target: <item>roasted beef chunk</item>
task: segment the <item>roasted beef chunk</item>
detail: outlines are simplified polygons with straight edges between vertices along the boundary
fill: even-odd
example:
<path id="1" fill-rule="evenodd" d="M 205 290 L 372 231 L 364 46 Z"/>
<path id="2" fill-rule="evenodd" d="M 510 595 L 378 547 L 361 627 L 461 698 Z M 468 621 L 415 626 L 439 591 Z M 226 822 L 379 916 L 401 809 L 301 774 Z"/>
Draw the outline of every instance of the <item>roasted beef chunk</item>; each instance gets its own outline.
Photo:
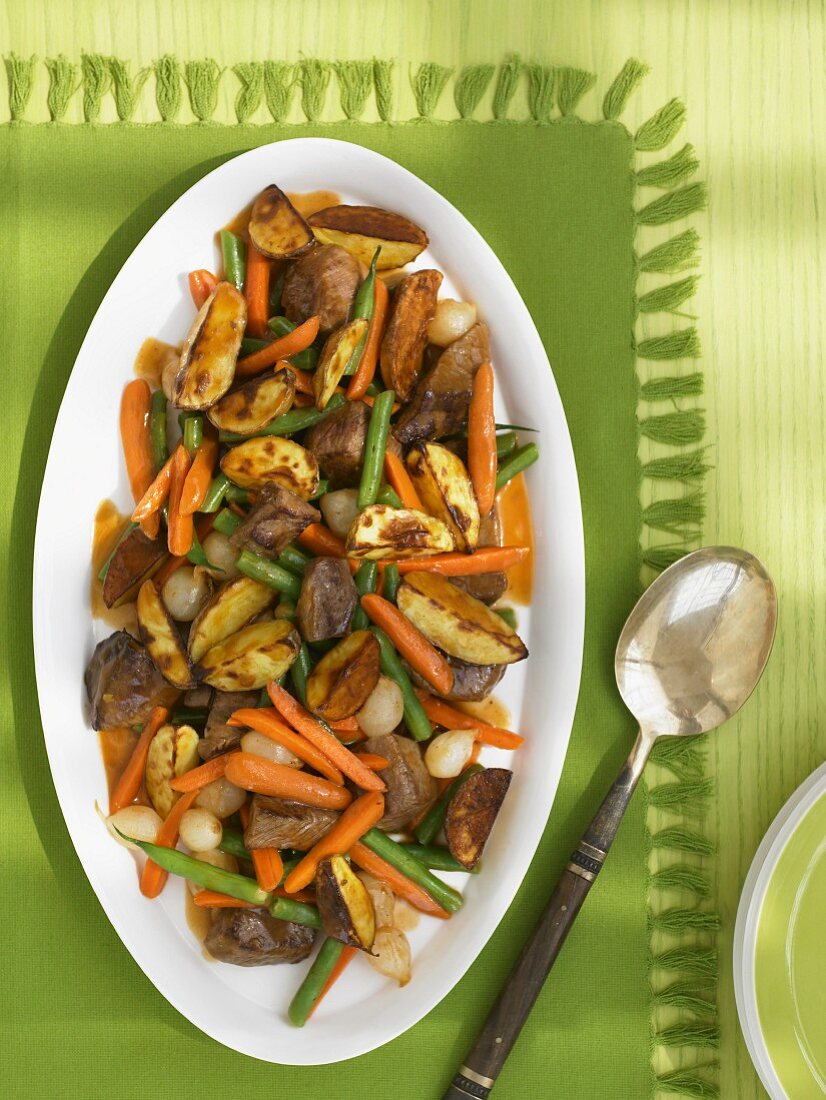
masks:
<path id="1" fill-rule="evenodd" d="M 389 761 L 389 766 L 380 773 L 387 786 L 385 797 L 385 814 L 379 823 L 379 827 L 386 830 L 393 830 L 408 822 L 435 798 L 437 793 L 436 783 L 427 770 L 418 744 L 410 738 L 392 734 L 367 739 L 363 745 L 363 751 L 380 755 Z"/>
<path id="2" fill-rule="evenodd" d="M 242 692 L 228 692 L 216 691 L 205 726 L 204 735 L 198 746 L 200 757 L 205 761 L 237 747 L 245 731 L 240 728 L 227 725 L 227 720 L 236 709 L 256 707 L 260 693 L 256 691 Z"/>
<path id="3" fill-rule="evenodd" d="M 348 319 L 355 295 L 362 278 L 358 262 L 353 256 L 338 245 L 325 245 L 316 248 L 288 266 L 282 296 L 282 306 L 288 319 L 296 323 L 301 323 L 318 314 L 321 333 L 328 332 L 343 325 Z"/>
<path id="4" fill-rule="evenodd" d="M 503 571 L 451 578 L 453 583 L 487 605 L 493 605 L 507 590 L 507 576 Z M 496 505 L 481 521 L 477 547 L 502 546 L 502 532 Z"/>
<path id="5" fill-rule="evenodd" d="M 446 349 L 439 357 L 435 366 L 419 380 L 409 403 L 401 412 L 394 431 L 396 437 L 405 447 L 424 439 L 438 439 L 461 431 L 466 421 L 474 375 L 479 366 L 490 359 L 488 328 L 480 321 Z"/>
<path id="6" fill-rule="evenodd" d="M 249 820 L 244 835 L 246 847 L 251 850 L 261 848 L 293 848 L 304 851 L 312 847 L 331 827 L 340 815 L 336 811 L 312 807 L 294 801 L 258 795 L 254 795 L 251 803 Z"/>
<path id="7" fill-rule="evenodd" d="M 170 707 L 179 697 L 180 691 L 165 680 L 156 667 L 143 645 L 125 631 L 117 631 L 97 645 L 85 672 L 85 685 L 91 708 L 92 727 L 96 729 L 133 726 L 145 723 L 155 706 Z"/>
<path id="8" fill-rule="evenodd" d="M 488 697 L 504 676 L 507 665 L 478 665 L 469 663 L 445 654 L 445 658 L 453 671 L 453 683 L 450 692 L 441 695 L 443 699 L 461 701 L 479 701 Z M 434 693 L 433 687 L 413 669 L 408 669 L 413 683 L 429 692 Z"/>
<path id="9" fill-rule="evenodd" d="M 310 561 L 305 568 L 297 610 L 298 625 L 304 639 L 311 643 L 344 636 L 349 630 L 359 597 L 346 560 L 329 557 L 320 557 Z"/>
<path id="10" fill-rule="evenodd" d="M 293 963 L 301 961 L 309 955 L 315 938 L 315 931 L 305 926 L 273 918 L 265 909 L 229 908 L 216 911 L 212 924 L 204 940 L 205 949 L 217 960 L 242 966 L 270 965 L 285 962 Z"/>
<path id="11" fill-rule="evenodd" d="M 255 505 L 247 519 L 233 533 L 230 540 L 236 547 L 248 549 L 264 558 L 273 559 L 311 523 L 319 522 L 321 518 L 320 512 L 296 494 L 277 484 L 267 484 L 260 491 Z"/>
<path id="12" fill-rule="evenodd" d="M 360 480 L 370 413 L 369 407 L 361 401 L 348 401 L 307 431 L 304 444 L 318 462 L 322 475 L 330 480 L 332 489 L 356 487 Z M 391 435 L 388 441 L 388 449 L 397 454 L 402 453 L 398 443 Z"/>

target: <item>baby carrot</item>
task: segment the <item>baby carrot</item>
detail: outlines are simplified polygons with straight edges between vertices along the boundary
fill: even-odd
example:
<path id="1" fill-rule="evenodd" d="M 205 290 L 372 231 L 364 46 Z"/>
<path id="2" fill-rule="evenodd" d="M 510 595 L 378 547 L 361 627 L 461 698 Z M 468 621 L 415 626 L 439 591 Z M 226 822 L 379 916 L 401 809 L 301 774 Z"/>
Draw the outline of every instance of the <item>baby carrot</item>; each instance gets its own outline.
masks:
<path id="1" fill-rule="evenodd" d="M 238 752 L 230 755 L 226 766 L 225 777 L 237 786 L 256 793 L 298 801 L 316 807 L 334 809 L 343 809 L 351 802 L 352 796 L 348 790 L 325 779 L 309 775 L 295 769 L 250 753 Z"/>
<path id="2" fill-rule="evenodd" d="M 388 482 L 394 488 L 401 500 L 404 507 L 420 511 L 425 511 L 414 485 L 401 459 L 391 451 L 385 451 L 384 467 Z"/>
<path id="3" fill-rule="evenodd" d="M 194 904 L 199 907 L 212 908 L 251 908 L 255 907 L 253 902 L 245 901 L 211 890 L 203 889 L 193 896 Z"/>
<path id="4" fill-rule="evenodd" d="M 326 756 L 305 738 L 291 729 L 277 718 L 275 710 L 266 708 L 241 708 L 233 713 L 228 722 L 232 727 L 247 727 L 263 734 L 272 740 L 282 745 L 331 782 L 342 785 L 344 781 L 341 771 L 329 762 Z"/>
<path id="5" fill-rule="evenodd" d="M 120 429 L 128 477 L 135 502 L 139 502 L 154 479 L 154 462 L 150 429 L 151 393 L 148 383 L 143 379 L 134 379 L 124 388 L 120 410 Z M 150 516 L 140 521 L 146 537 L 155 538 L 159 528 L 159 518 Z"/>
<path id="6" fill-rule="evenodd" d="M 423 912 L 443 918 L 448 918 L 450 914 L 443 908 L 421 887 L 406 877 L 403 873 L 374 852 L 360 841 L 350 848 L 351 859 L 359 867 L 387 884 L 395 894 Z"/>
<path id="7" fill-rule="evenodd" d="M 516 749 L 524 742 L 524 738 L 515 733 L 486 723 L 451 706 L 442 700 L 426 694 L 417 692 L 425 712 L 431 721 L 448 729 L 461 729 L 475 731 L 476 739 L 482 743 L 505 749 Z"/>
<path id="8" fill-rule="evenodd" d="M 149 517 L 158 513 L 168 498 L 171 483 L 172 465 L 172 456 L 164 464 L 155 476 L 136 505 L 131 517 L 134 522 L 141 522 Z"/>
<path id="9" fill-rule="evenodd" d="M 283 876 L 284 868 L 282 858 L 278 848 L 262 848 L 260 849 L 250 849 L 251 856 L 256 878 L 260 887 L 268 892 L 277 888 Z M 241 824 L 245 830 L 249 820 L 249 803 L 244 803 L 239 810 Z"/>
<path id="10" fill-rule="evenodd" d="M 494 407 L 494 376 L 491 364 L 487 361 L 479 367 L 474 377 L 472 392 L 468 413 L 468 468 L 477 498 L 480 514 L 485 517 L 493 507 L 496 491 L 497 459 L 497 446 Z"/>
<path id="11" fill-rule="evenodd" d="M 368 593 L 361 597 L 361 605 L 372 622 L 386 633 L 399 652 L 416 671 L 439 693 L 448 695 L 453 685 L 453 671 L 446 660 L 404 614 L 392 603 L 373 593 Z"/>
<path id="12" fill-rule="evenodd" d="M 166 722 L 168 710 L 161 707 L 155 707 L 133 750 L 132 754 L 111 795 L 109 810 L 110 815 L 133 802 L 139 791 L 144 775 L 150 743 L 160 727 Z"/>
<path id="13" fill-rule="evenodd" d="M 180 822 L 183 815 L 191 806 L 199 794 L 196 789 L 182 795 L 174 805 L 160 828 L 155 842 L 158 847 L 173 849 L 177 844 Z M 151 858 L 145 862 L 140 882 L 141 893 L 148 898 L 155 898 L 161 893 L 168 878 L 168 871 L 162 868 Z"/>
<path id="14" fill-rule="evenodd" d="M 172 457 L 172 464 L 169 497 L 168 526 L 168 548 L 171 555 L 178 556 L 189 554 L 193 541 L 194 522 L 191 515 L 182 515 L 180 508 L 184 484 L 190 468 L 189 454 L 183 445 L 179 444 Z"/>
<path id="15" fill-rule="evenodd" d="M 355 800 L 328 831 L 307 853 L 287 876 L 284 885 L 288 894 L 306 888 L 315 878 L 319 863 L 330 856 L 345 854 L 370 829 L 380 820 L 384 813 L 384 796 L 379 791 L 369 791 Z"/>
<path id="16" fill-rule="evenodd" d="M 503 546 L 501 547 L 482 547 L 470 554 L 451 552 L 432 556 L 427 558 L 402 560 L 395 563 L 402 574 L 413 571 L 431 571 L 446 576 L 476 575 L 492 572 L 504 571 L 523 561 L 530 552 L 530 548 L 525 546 Z M 385 567 L 390 563 L 386 561 L 380 563 L 380 568 Z"/>
<path id="17" fill-rule="evenodd" d="M 348 387 L 346 396 L 349 401 L 363 398 L 375 374 L 389 298 L 388 290 L 382 279 L 376 278 L 374 285 L 374 298 L 373 313 L 364 349 L 357 369 Z"/>
<path id="18" fill-rule="evenodd" d="M 226 768 L 227 754 L 222 754 L 170 781 L 171 789 L 181 792 L 185 792 L 193 790 L 199 790 L 223 776 Z"/>
<path id="19" fill-rule="evenodd" d="M 372 770 L 379 771 L 389 767 L 389 760 L 378 754 L 364 752 L 356 753 L 359 760 L 366 766 Z"/>
<path id="20" fill-rule="evenodd" d="M 308 1014 L 307 1019 L 311 1018 L 316 1009 L 328 992 L 338 979 L 357 953 L 357 948 L 349 945 L 345 945 L 339 956 L 318 996 L 312 1005 Z"/>
<path id="21" fill-rule="evenodd" d="M 204 500 L 211 484 L 213 471 L 218 452 L 218 439 L 213 429 L 205 427 L 203 439 L 185 479 L 181 496 L 180 511 L 182 516 L 190 516 L 197 512 Z"/>
<path id="22" fill-rule="evenodd" d="M 217 285 L 218 280 L 212 273 L 204 269 L 199 269 L 189 273 L 188 280 L 190 292 L 195 306 L 199 311 Z"/>
<path id="23" fill-rule="evenodd" d="M 319 318 L 315 315 L 286 335 L 275 340 L 266 347 L 238 361 L 236 366 L 235 377 L 241 379 L 253 377 L 274 364 L 280 359 L 288 359 L 309 347 L 317 337 L 319 326 Z"/>
<path id="24" fill-rule="evenodd" d="M 266 335 L 269 307 L 269 286 L 271 266 L 270 260 L 257 250 L 250 240 L 247 251 L 247 267 L 244 291 L 247 302 L 247 334 L 254 338 L 262 338 Z"/>

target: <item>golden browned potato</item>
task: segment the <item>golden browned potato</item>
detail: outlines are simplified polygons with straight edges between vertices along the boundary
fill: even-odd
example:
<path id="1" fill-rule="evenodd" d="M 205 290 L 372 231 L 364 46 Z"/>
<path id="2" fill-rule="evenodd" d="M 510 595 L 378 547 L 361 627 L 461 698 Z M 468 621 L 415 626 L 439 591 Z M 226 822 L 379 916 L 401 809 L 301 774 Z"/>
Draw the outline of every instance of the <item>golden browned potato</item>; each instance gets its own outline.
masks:
<path id="1" fill-rule="evenodd" d="M 198 671 L 201 679 L 221 691 L 247 691 L 263 687 L 271 680 L 277 679 L 290 668 L 297 656 L 302 641 L 289 620 L 274 619 L 247 626 L 208 650 L 201 659 Z"/>
<path id="2" fill-rule="evenodd" d="M 245 297 L 233 286 L 226 282 L 220 282 L 198 313 L 183 346 L 178 369 L 172 384 L 172 400 L 175 407 L 194 410 L 205 410 L 215 403 L 229 390 L 234 378 L 237 359 L 246 324 L 247 313 Z"/>
<path id="3" fill-rule="evenodd" d="M 392 314 L 382 341 L 380 357 L 381 374 L 385 385 L 395 391 L 402 403 L 408 400 L 421 373 L 423 355 L 427 341 L 427 327 L 435 312 L 438 292 L 443 277 L 441 272 L 431 269 L 423 269 L 406 276 L 396 291 Z"/>
<path id="4" fill-rule="evenodd" d="M 174 622 L 169 614 L 153 581 L 148 580 L 143 583 L 138 594 L 136 610 L 140 635 L 154 663 L 166 680 L 181 689 L 192 687 L 194 683 L 187 653 Z"/>
<path id="5" fill-rule="evenodd" d="M 198 662 L 207 651 L 233 634 L 275 603 L 277 594 L 274 590 L 246 576 L 239 576 L 223 585 L 206 605 L 192 624 L 188 641 L 189 654 L 192 662 Z"/>
<path id="6" fill-rule="evenodd" d="M 499 768 L 489 768 L 470 777 L 453 796 L 447 808 L 444 829 L 450 852 L 467 870 L 473 870 L 481 856 L 512 779 L 512 771 Z"/>
<path id="7" fill-rule="evenodd" d="M 269 185 L 258 197 L 253 205 L 249 226 L 250 239 L 257 250 L 271 259 L 283 260 L 299 256 L 311 249 L 315 242 L 312 230 L 287 197 L 276 185 Z"/>
<path id="8" fill-rule="evenodd" d="M 212 424 L 220 430 L 250 435 L 261 429 L 291 408 L 295 394 L 295 376 L 291 371 L 281 370 L 276 373 L 259 376 L 230 392 L 208 410 L 208 417 Z"/>
<path id="9" fill-rule="evenodd" d="M 350 717 L 362 707 L 376 686 L 380 673 L 380 648 L 374 635 L 367 630 L 357 630 L 350 634 L 322 657 L 309 676 L 306 686 L 306 698 L 308 709 L 328 721 L 337 721 Z"/>
<path id="10" fill-rule="evenodd" d="M 152 804 L 162 818 L 166 818 L 180 795 L 171 788 L 170 783 L 200 763 L 198 751 L 199 738 L 197 733 L 191 726 L 185 725 L 176 728 L 172 725 L 165 725 L 157 733 L 150 743 L 146 766 L 146 789 Z"/>
<path id="11" fill-rule="evenodd" d="M 327 406 L 353 355 L 360 347 L 366 338 L 369 322 L 364 318 L 358 318 L 334 332 L 327 338 L 317 367 L 313 375 L 313 387 L 317 409 L 322 410 Z"/>
<path id="12" fill-rule="evenodd" d="M 261 488 L 271 481 L 295 493 L 303 499 L 308 500 L 316 494 L 319 482 L 319 471 L 318 464 L 313 454 L 301 445 L 288 438 L 262 436 L 253 438 L 236 445 L 224 455 L 220 463 L 223 473 L 237 484 L 245 488 Z"/>
<path id="13" fill-rule="evenodd" d="M 316 898 L 324 934 L 351 946 L 370 952 L 375 935 L 375 914 L 372 900 L 365 886 L 343 855 L 335 855 L 320 862 L 316 876 Z"/>
<path id="14" fill-rule="evenodd" d="M 431 642 L 451 656 L 472 664 L 483 665 L 509 664 L 524 659 L 528 654 L 527 648 L 519 637 L 502 618 L 480 601 L 450 583 L 448 579 L 437 574 L 423 571 L 413 571 L 405 575 L 397 593 L 397 606 Z"/>
<path id="15" fill-rule="evenodd" d="M 422 502 L 430 513 L 443 520 L 451 530 L 456 541 L 457 549 L 471 551 L 477 547 L 480 527 L 479 509 L 471 480 L 462 460 L 447 448 L 437 443 L 423 443 L 415 446 L 407 455 L 407 465 Z"/>
<path id="16" fill-rule="evenodd" d="M 141 584 L 156 573 L 166 557 L 166 543 L 159 539 L 151 540 L 137 527 L 130 532 L 117 547 L 109 565 L 102 587 L 103 600 L 107 607 L 112 608 L 133 601 Z"/>
<path id="17" fill-rule="evenodd" d="M 347 554 L 352 557 L 379 560 L 386 558 L 402 559 L 428 556 L 455 550 L 455 540 L 449 528 L 439 519 L 413 509 L 399 509 L 377 503 L 363 509 L 350 529 L 346 542 Z"/>
<path id="18" fill-rule="evenodd" d="M 375 207 L 342 204 L 324 209 L 312 215 L 308 220 L 317 239 L 324 244 L 335 244 L 344 248 L 368 267 L 377 248 L 381 248 L 376 267 L 380 270 L 401 267 L 415 259 L 428 245 L 427 234 L 412 222 L 401 215 Z"/>

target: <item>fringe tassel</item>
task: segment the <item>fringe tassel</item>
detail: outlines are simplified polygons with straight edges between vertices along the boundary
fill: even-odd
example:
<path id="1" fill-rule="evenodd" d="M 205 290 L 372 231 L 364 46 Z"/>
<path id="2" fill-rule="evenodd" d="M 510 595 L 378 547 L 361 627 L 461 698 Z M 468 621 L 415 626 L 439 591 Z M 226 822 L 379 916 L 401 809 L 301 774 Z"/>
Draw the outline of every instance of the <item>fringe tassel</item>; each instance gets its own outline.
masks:
<path id="1" fill-rule="evenodd" d="M 639 151 L 657 151 L 662 149 L 673 140 L 685 121 L 686 111 L 685 104 L 681 100 L 674 98 L 661 108 L 637 130 L 634 140 L 635 148 Z"/>
<path id="2" fill-rule="evenodd" d="M 695 744 L 695 738 L 687 737 L 661 738 L 656 742 L 650 758 L 651 762 L 672 772 L 683 779 L 699 779 L 704 772 L 705 756 L 704 750 Z"/>
<path id="3" fill-rule="evenodd" d="M 687 143 L 682 149 L 666 160 L 659 163 L 642 168 L 636 172 L 636 181 L 638 186 L 649 186 L 664 189 L 671 189 L 684 181 L 696 172 L 699 166 L 699 162 L 696 157 L 694 147 Z"/>
<path id="4" fill-rule="evenodd" d="M 552 108 L 555 86 L 555 72 L 553 68 L 535 63 L 531 63 L 526 66 L 528 74 L 528 100 L 531 117 L 538 122 L 547 122 Z"/>
<path id="5" fill-rule="evenodd" d="M 717 913 L 697 909 L 673 908 L 651 916 L 651 923 L 659 931 L 677 934 L 688 931 L 705 932 L 714 932 L 720 928 L 720 919 Z"/>
<path id="6" fill-rule="evenodd" d="M 678 377 L 663 377 L 651 379 L 642 385 L 640 389 L 640 395 L 643 400 L 652 402 L 669 400 L 682 397 L 703 395 L 704 389 L 704 377 L 702 373 L 698 372 Z"/>
<path id="7" fill-rule="evenodd" d="M 636 353 L 639 358 L 658 360 L 690 358 L 700 358 L 700 344 L 696 328 L 692 326 L 683 330 L 678 330 L 665 336 L 652 337 L 639 342 L 636 348 Z"/>
<path id="8" fill-rule="evenodd" d="M 638 60 L 632 58 L 627 61 L 609 88 L 603 100 L 603 117 L 607 120 L 616 120 L 622 114 L 631 95 L 641 81 L 650 71 L 650 67 Z"/>
<path id="9" fill-rule="evenodd" d="M 666 193 L 636 212 L 636 220 L 639 225 L 656 226 L 682 219 L 705 207 L 707 199 L 707 191 L 704 183 L 696 182 Z"/>
<path id="10" fill-rule="evenodd" d="M 129 62 L 111 56 L 107 62 L 118 119 L 123 122 L 129 121 L 133 116 L 139 96 L 150 70 L 146 67 L 140 69 L 135 77 L 131 75 Z"/>
<path id="11" fill-rule="evenodd" d="M 231 69 L 238 79 L 241 85 L 235 100 L 235 109 L 236 117 L 239 123 L 244 123 L 249 120 L 258 108 L 262 100 L 264 91 L 264 76 L 262 62 L 240 62 Z"/>
<path id="12" fill-rule="evenodd" d="M 699 1016 L 717 1016 L 717 1004 L 702 994 L 709 991 L 708 985 L 702 986 L 682 981 L 678 981 L 654 992 L 654 1001 L 656 1006 L 678 1008 L 695 1014 Z"/>
<path id="13" fill-rule="evenodd" d="M 83 110 L 84 120 L 88 123 L 93 123 L 98 120 L 101 109 L 103 96 L 109 86 L 110 78 L 106 60 L 101 54 L 82 54 L 81 59 L 81 67 L 83 87 Z"/>
<path id="14" fill-rule="evenodd" d="M 182 96 L 181 87 L 181 72 L 180 65 L 177 59 L 169 54 L 155 61 L 154 68 L 156 83 L 156 102 L 162 121 L 167 122 L 174 121 L 180 109 Z"/>
<path id="15" fill-rule="evenodd" d="M 655 1088 L 662 1092 L 679 1094 L 694 1100 L 716 1100 L 720 1094 L 717 1085 L 699 1074 L 696 1070 L 703 1069 L 712 1069 L 717 1066 L 718 1062 L 709 1062 L 691 1069 L 680 1069 L 656 1075 Z"/>
<path id="16" fill-rule="evenodd" d="M 220 68 L 216 61 L 211 59 L 203 59 L 186 62 L 184 78 L 187 87 L 191 109 L 198 121 L 204 123 L 211 119 L 217 106 L 218 88 L 224 70 Z"/>
<path id="17" fill-rule="evenodd" d="M 265 61 L 263 71 L 264 94 L 267 107 L 272 117 L 275 122 L 283 122 L 289 113 L 296 81 L 296 70 L 294 64 L 283 61 Z"/>
<path id="18" fill-rule="evenodd" d="M 596 83 L 596 76 L 583 70 L 569 67 L 563 67 L 556 70 L 557 102 L 562 116 L 566 117 L 574 114 L 581 97 Z"/>
<path id="19" fill-rule="evenodd" d="M 678 281 L 660 286 L 636 298 L 638 311 L 645 313 L 660 312 L 674 312 L 696 293 L 699 277 L 692 275 Z"/>
<path id="20" fill-rule="evenodd" d="M 357 120 L 363 115 L 373 84 L 373 63 L 369 61 L 342 61 L 335 64 L 335 69 L 339 86 L 341 108 L 346 118 L 352 120 Z"/>
<path id="21" fill-rule="evenodd" d="M 49 87 L 47 95 L 47 106 L 51 121 L 58 122 L 62 120 L 65 114 L 72 96 L 78 88 L 77 75 L 77 67 L 62 54 L 55 58 L 46 58 L 45 63 L 49 78 Z"/>
<path id="22" fill-rule="evenodd" d="M 642 553 L 643 564 L 659 572 L 664 570 L 687 554 L 687 548 L 683 545 L 668 545 L 666 546 L 654 546 L 644 549 Z"/>
<path id="23" fill-rule="evenodd" d="M 691 782 L 662 783 L 649 791 L 649 804 L 657 808 L 698 816 L 702 813 L 704 808 L 702 804 L 712 793 L 714 789 L 713 783 L 708 779 Z"/>
<path id="24" fill-rule="evenodd" d="M 719 1041 L 719 1032 L 716 1023 L 696 1022 L 686 1022 L 655 1032 L 654 1036 L 655 1042 L 661 1045 L 671 1047 L 696 1046 L 717 1048 Z"/>
<path id="25" fill-rule="evenodd" d="M 686 483 L 702 479 L 711 466 L 703 461 L 704 449 L 694 451 L 651 460 L 642 466 L 643 475 L 648 478 L 680 481 Z"/>
<path id="26" fill-rule="evenodd" d="M 302 87 L 302 109 L 308 121 L 313 122 L 318 121 L 323 111 L 332 70 L 329 62 L 313 59 L 304 59 L 299 66 L 300 79 Z"/>
<path id="27" fill-rule="evenodd" d="M 512 57 L 500 66 L 492 106 L 493 115 L 495 120 L 503 120 L 507 118 L 509 106 L 517 87 L 522 70 L 521 60 L 517 57 Z"/>
<path id="28" fill-rule="evenodd" d="M 453 68 L 430 62 L 422 63 L 411 81 L 419 117 L 425 119 L 430 119 L 453 71 Z"/>
<path id="29" fill-rule="evenodd" d="M 472 118 L 473 114 L 485 93 L 495 71 L 495 66 L 491 64 L 477 64 L 464 67 L 456 80 L 454 90 L 454 101 L 460 118 L 465 119 Z"/>
<path id="30" fill-rule="evenodd" d="M 656 442 L 674 446 L 683 446 L 701 442 L 705 431 L 705 419 L 702 413 L 696 410 L 687 410 L 643 418 L 639 423 L 641 435 Z"/>
<path id="31" fill-rule="evenodd" d="M 668 849 L 702 857 L 710 856 L 714 854 L 716 850 L 714 843 L 708 838 L 702 834 L 682 827 L 673 826 L 664 828 L 649 836 L 649 845 L 652 850 L 664 850 Z"/>
<path id="32" fill-rule="evenodd" d="M 639 272 L 668 273 L 676 273 L 698 264 L 699 235 L 695 229 L 691 228 L 653 248 L 637 259 Z"/>
<path id="33" fill-rule="evenodd" d="M 382 121 L 387 122 L 392 121 L 393 99 L 393 61 L 374 59 L 373 64 L 373 75 L 377 110 Z"/>
<path id="34" fill-rule="evenodd" d="M 678 865 L 673 865 L 661 869 L 653 874 L 651 880 L 652 886 L 658 889 L 679 889 L 695 893 L 699 896 L 704 897 L 710 893 L 711 885 L 708 876 L 696 868 Z"/>
<path id="35" fill-rule="evenodd" d="M 27 59 L 13 53 L 4 56 L 4 61 L 7 77 L 10 118 L 14 122 L 22 121 L 25 110 L 32 93 L 34 80 L 35 54 Z"/>
<path id="36" fill-rule="evenodd" d="M 718 954 L 713 948 L 676 947 L 652 957 L 652 966 L 657 969 L 674 971 L 693 976 L 715 978 L 718 971 Z"/>

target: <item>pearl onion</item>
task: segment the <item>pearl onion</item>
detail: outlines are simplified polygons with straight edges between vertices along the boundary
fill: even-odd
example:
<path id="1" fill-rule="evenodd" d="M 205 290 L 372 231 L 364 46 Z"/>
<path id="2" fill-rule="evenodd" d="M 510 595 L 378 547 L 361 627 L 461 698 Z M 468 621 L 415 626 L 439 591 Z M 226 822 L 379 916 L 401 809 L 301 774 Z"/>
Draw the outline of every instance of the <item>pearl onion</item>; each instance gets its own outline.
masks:
<path id="1" fill-rule="evenodd" d="M 474 735 L 472 730 L 450 730 L 437 735 L 429 744 L 424 757 L 426 766 L 431 775 L 436 778 L 452 778 L 458 776 L 467 762 L 472 752 L 474 744 Z"/>

